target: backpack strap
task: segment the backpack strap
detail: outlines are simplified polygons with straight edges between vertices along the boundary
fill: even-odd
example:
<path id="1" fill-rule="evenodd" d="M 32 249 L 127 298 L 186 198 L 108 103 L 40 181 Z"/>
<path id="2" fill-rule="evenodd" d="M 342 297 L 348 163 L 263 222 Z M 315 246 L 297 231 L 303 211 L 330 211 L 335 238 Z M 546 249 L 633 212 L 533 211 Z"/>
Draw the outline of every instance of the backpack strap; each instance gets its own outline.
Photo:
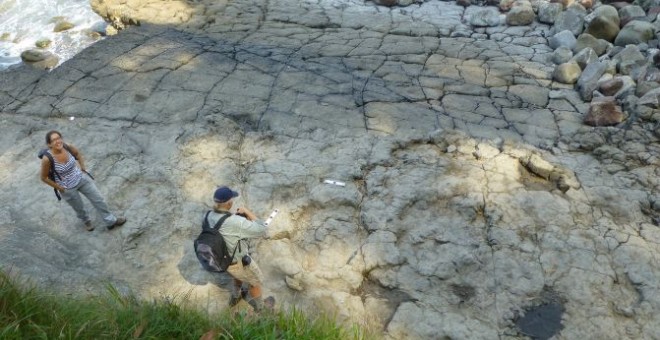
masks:
<path id="1" fill-rule="evenodd" d="M 216 222 L 212 229 L 219 231 L 219 230 L 224 222 L 232 215 L 231 213 L 227 213 Z M 207 211 L 206 216 L 205 214 L 204 220 L 202 225 L 202 229 L 210 229 L 209 226 L 208 217 L 211 211 Z"/>
<path id="2" fill-rule="evenodd" d="M 55 180 L 55 176 L 57 176 L 61 181 L 61 177 L 59 174 L 55 169 L 54 159 L 51 153 L 47 151 L 42 154 L 47 157 L 50 163 L 49 176 L 54 182 Z M 54 188 L 53 189 L 55 194 L 59 202 L 61 200 L 61 196 L 58 190 Z"/>

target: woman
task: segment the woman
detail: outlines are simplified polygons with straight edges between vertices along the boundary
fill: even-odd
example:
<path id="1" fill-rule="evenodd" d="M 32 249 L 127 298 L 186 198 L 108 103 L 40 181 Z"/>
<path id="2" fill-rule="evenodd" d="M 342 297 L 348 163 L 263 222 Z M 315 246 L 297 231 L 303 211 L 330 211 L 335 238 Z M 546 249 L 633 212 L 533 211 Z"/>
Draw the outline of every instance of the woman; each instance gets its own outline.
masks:
<path id="1" fill-rule="evenodd" d="M 65 146 L 60 132 L 52 130 L 48 132 L 46 136 L 46 142 L 48 146 L 47 152 L 52 157 L 42 157 L 41 172 L 41 180 L 58 191 L 68 204 L 73 208 L 76 213 L 78 218 L 84 222 L 87 231 L 93 231 L 94 227 L 90 218 L 84 206 L 80 193 L 86 196 L 92 204 L 101 215 L 109 230 L 122 225 L 127 221 L 123 216 L 118 218 L 110 212 L 108 207 L 93 181 L 86 172 L 83 158 L 79 150 L 71 145 Z M 49 174 L 51 167 L 51 158 L 54 162 L 54 169 L 56 173 L 55 180 L 49 178 Z"/>

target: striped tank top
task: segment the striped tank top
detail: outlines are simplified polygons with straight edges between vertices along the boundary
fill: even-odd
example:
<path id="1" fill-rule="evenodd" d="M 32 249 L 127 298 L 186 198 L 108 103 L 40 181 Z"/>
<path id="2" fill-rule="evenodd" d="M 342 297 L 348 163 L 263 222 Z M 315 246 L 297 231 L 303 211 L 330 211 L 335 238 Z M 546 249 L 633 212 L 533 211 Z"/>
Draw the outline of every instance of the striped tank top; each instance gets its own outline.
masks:
<path id="1" fill-rule="evenodd" d="M 68 158 L 66 163 L 60 163 L 53 157 L 55 170 L 59 176 L 59 178 L 56 174 L 55 179 L 56 183 L 66 189 L 70 189 L 75 187 L 79 183 L 82 178 L 82 172 L 78 166 L 76 160 L 70 153 L 65 150 L 68 154 Z M 48 152 L 52 154 L 50 150 Z"/>

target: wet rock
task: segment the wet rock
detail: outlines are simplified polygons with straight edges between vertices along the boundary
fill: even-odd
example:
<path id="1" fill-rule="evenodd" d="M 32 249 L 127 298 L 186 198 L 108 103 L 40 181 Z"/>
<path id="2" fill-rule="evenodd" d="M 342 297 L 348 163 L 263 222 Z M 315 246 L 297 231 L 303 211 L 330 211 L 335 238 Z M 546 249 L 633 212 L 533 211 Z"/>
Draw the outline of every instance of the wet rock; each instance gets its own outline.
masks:
<path id="1" fill-rule="evenodd" d="M 55 55 L 48 51 L 39 49 L 31 49 L 25 51 L 21 53 L 21 59 L 27 64 L 33 67 L 41 69 L 51 69 L 57 65 L 60 59 Z"/>
<path id="2" fill-rule="evenodd" d="M 75 25 L 67 21 L 63 20 L 56 22 L 54 29 L 53 28 L 53 32 L 62 32 L 73 28 Z"/>
<path id="3" fill-rule="evenodd" d="M 551 302 L 528 308 L 524 312 L 523 316 L 515 320 L 515 324 L 522 332 L 526 336 L 531 337 L 534 339 L 551 339 L 562 330 L 562 316 L 565 311 L 564 307 L 558 302 Z"/>
<path id="4" fill-rule="evenodd" d="M 586 117 L 585 115 L 584 123 L 591 126 L 607 126 L 616 125 L 624 121 L 626 117 L 617 103 L 614 97 L 600 97 L 598 98 L 594 98 L 591 102 Z"/>
<path id="5" fill-rule="evenodd" d="M 35 46 L 39 48 L 48 48 L 52 43 L 53 42 L 49 39 L 40 39 L 35 42 Z"/>

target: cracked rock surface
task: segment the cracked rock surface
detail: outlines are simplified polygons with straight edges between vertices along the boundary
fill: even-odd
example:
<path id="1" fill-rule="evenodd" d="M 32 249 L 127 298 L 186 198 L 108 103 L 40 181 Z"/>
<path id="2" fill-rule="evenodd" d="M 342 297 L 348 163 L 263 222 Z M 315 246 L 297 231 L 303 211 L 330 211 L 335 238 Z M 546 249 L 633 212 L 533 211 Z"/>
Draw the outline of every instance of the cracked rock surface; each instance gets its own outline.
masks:
<path id="1" fill-rule="evenodd" d="M 43 285 L 64 292 L 99 293 L 107 281 L 142 298 L 173 298 L 189 292 L 192 301 L 209 310 L 224 309 L 229 295 L 228 277 L 204 272 L 194 257 L 192 243 L 217 184 L 228 184 L 242 192 L 238 202 L 265 218 L 274 207 L 281 211 L 269 228 L 269 238 L 254 242 L 255 256 L 266 276 L 265 293 L 275 295 L 280 306 L 332 312 L 342 321 L 364 324 L 391 339 L 525 339 L 514 323 L 530 308 L 552 301 L 564 307 L 558 338 L 660 338 L 660 228 L 660 149 L 654 112 L 608 127 L 593 127 L 582 124 L 588 107 L 572 87 L 552 81 L 552 51 L 547 45 L 545 25 L 475 28 L 465 24 L 465 9 L 450 2 L 430 1 L 404 8 L 383 7 L 361 1 L 238 1 L 170 4 L 175 15 L 160 14 L 154 25 L 136 7 L 114 11 L 141 23 L 97 43 L 50 72 L 21 67 L 2 74 L 0 88 L 0 264 Z M 45 131 L 59 129 L 67 142 L 79 147 L 112 209 L 124 213 L 129 223 L 115 231 L 85 232 L 66 203 L 58 202 L 50 189 L 39 181 L 37 151 L 44 146 Z M 324 183 L 325 178 L 347 183 L 343 187 Z"/>

